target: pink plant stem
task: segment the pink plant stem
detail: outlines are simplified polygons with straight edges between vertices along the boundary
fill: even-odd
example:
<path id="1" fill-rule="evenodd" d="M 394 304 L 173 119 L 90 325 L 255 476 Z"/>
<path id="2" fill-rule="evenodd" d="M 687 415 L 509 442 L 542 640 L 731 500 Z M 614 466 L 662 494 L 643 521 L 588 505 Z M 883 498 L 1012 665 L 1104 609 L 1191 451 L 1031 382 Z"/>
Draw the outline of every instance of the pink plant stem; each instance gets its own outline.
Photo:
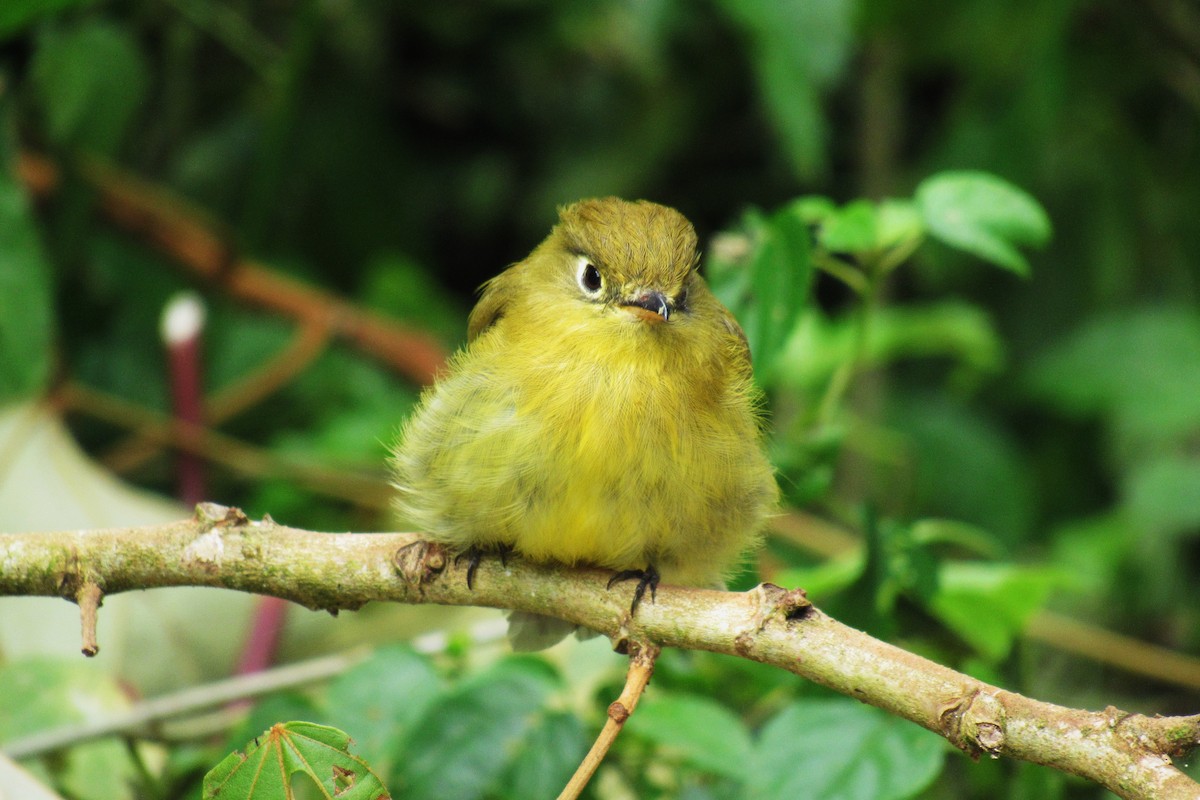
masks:
<path id="1" fill-rule="evenodd" d="M 163 314 L 162 333 L 166 347 L 173 415 L 181 422 L 184 436 L 191 436 L 203 423 L 202 352 L 201 342 L 204 325 L 204 306 L 196 294 L 187 292 L 178 295 L 169 302 Z M 193 448 L 180 450 L 176 457 L 177 489 L 179 499 L 189 507 L 207 499 L 204 464 Z"/>

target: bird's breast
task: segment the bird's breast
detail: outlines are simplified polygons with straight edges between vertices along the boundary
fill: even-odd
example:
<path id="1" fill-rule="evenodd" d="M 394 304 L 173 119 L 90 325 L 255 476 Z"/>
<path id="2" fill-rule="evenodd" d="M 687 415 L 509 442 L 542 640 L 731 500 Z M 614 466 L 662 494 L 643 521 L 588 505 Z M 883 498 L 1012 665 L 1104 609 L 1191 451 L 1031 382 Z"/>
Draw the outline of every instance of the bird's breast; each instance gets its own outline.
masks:
<path id="1" fill-rule="evenodd" d="M 576 338 L 522 354 L 510 349 L 507 363 L 521 365 L 511 386 L 515 407 L 513 476 L 536 474 L 536 491 L 527 492 L 523 515 L 513 527 L 514 546 L 526 555 L 547 560 L 593 563 L 617 569 L 640 567 L 651 561 L 669 564 L 677 556 L 663 555 L 676 532 L 684 528 L 702 540 L 723 525 L 741 531 L 748 523 L 727 514 L 759 490 L 743 484 L 739 473 L 760 475 L 757 430 L 752 410 L 730 373 L 701 355 L 651 345 L 602 347 Z"/>

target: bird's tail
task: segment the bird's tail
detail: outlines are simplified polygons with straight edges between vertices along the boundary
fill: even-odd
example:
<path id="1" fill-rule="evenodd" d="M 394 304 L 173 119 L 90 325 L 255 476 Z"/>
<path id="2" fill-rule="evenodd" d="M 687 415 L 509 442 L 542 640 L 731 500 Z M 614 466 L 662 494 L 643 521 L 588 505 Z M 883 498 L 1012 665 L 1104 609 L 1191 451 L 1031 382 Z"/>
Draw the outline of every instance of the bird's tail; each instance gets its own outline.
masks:
<path id="1" fill-rule="evenodd" d="M 599 635 L 593 631 L 556 618 L 525 612 L 513 611 L 508 613 L 508 624 L 507 639 L 515 652 L 529 652 L 542 650 L 551 647 L 573 633 L 580 639 L 586 639 Z"/>

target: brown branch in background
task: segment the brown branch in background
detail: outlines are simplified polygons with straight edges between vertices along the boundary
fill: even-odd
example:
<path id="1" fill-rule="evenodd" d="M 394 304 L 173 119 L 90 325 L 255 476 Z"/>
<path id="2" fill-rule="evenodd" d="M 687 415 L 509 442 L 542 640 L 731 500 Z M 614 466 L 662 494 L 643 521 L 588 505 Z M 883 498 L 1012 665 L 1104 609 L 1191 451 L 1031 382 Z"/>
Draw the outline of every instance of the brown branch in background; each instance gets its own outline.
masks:
<path id="1" fill-rule="evenodd" d="M 330 332 L 327 325 L 314 321 L 303 325 L 284 349 L 242 379 L 209 395 L 205 402 L 205 419 L 208 426 L 217 426 L 260 402 L 289 383 L 309 366 L 324 350 L 330 339 Z M 108 468 L 119 473 L 126 473 L 138 467 L 161 450 L 161 437 L 139 431 L 114 446 L 99 459 Z"/>
<path id="2" fill-rule="evenodd" d="M 902 45 L 892 37 L 878 34 L 867 39 L 862 50 L 862 59 L 859 101 L 859 120 L 856 133 L 859 168 L 859 183 L 862 195 L 873 200 L 880 200 L 893 195 L 900 143 L 904 140 L 904 93 L 900 83 L 903 55 Z"/>
<path id="3" fill-rule="evenodd" d="M 374 509 L 384 509 L 390 506 L 392 491 L 384 478 L 341 468 L 317 466 L 312 463 L 289 460 L 226 435 L 178 421 L 158 412 L 152 411 L 91 388 L 72 382 L 61 387 L 57 399 L 65 407 L 140 433 L 160 444 L 190 450 L 237 473 L 258 478 L 277 477 L 290 479 L 312 491 Z"/>
<path id="4" fill-rule="evenodd" d="M 1200 690 L 1200 659 L 1160 646 L 1151 644 L 1057 613 L 1043 609 L 1034 614 L 1027 623 L 1024 633 L 1026 637 L 1062 651 L 1071 653 L 1136 674 L 1146 676 L 1162 682 Z"/>
<path id="5" fill-rule="evenodd" d="M 1133 11 L 1130 17 L 1136 25 L 1147 24 L 1164 46 L 1157 48 L 1163 81 L 1185 101 L 1193 107 L 1193 112 L 1200 108 L 1200 9 L 1185 0 L 1142 0 L 1130 7 Z"/>
<path id="6" fill-rule="evenodd" d="M 1142 0 L 1136 5 L 1146 12 L 1143 18 L 1148 20 L 1162 41 L 1187 59 L 1193 67 L 1200 67 L 1200 9 L 1185 0 Z"/>
<path id="7" fill-rule="evenodd" d="M 661 648 L 649 643 L 631 643 L 630 648 L 630 661 L 625 685 L 618 699 L 609 706 L 605 724 L 593 745 L 559 796 L 557 800 L 574 800 L 580 796 L 621 731 L 628 718 L 632 715 L 651 678 Z"/>
<path id="8" fill-rule="evenodd" d="M 268 693 L 300 687 L 341 674 L 364 659 L 369 651 L 364 648 L 346 653 L 324 656 L 275 668 L 268 673 L 243 675 L 204 685 L 190 687 L 157 698 L 137 700 L 127 709 L 89 717 L 86 721 L 79 721 L 24 736 L 16 741 L 4 743 L 4 753 L 15 760 L 39 756 L 108 736 L 118 736 L 160 739 L 164 721 L 197 713 L 240 701 L 260 697 Z M 228 720 L 221 720 L 225 726 L 232 726 Z"/>
<path id="9" fill-rule="evenodd" d="M 210 394 L 206 402 L 206 417 L 210 424 L 219 424 L 254 406 L 292 381 L 323 353 L 330 339 L 329 326 L 314 319 L 303 325 L 285 348 L 245 378 Z"/>
<path id="10" fill-rule="evenodd" d="M 770 519 L 769 526 L 772 532 L 787 541 L 824 558 L 831 558 L 847 555 L 863 545 L 862 538 L 841 527 L 818 516 L 806 512 L 789 509 Z"/>
<path id="11" fill-rule="evenodd" d="M 233 677 L 176 690 L 164 695 L 137 699 L 125 709 L 28 733 L 13 742 L 0 741 L 2 752 L 14 760 L 44 756 L 104 737 L 139 738 L 163 743 L 200 741 L 225 736 L 241 717 L 236 709 L 245 705 L 243 701 L 329 679 L 342 674 L 363 661 L 372 651 L 370 647 L 356 646 L 340 654 L 326 655 L 272 667 L 261 672 Z M 504 638 L 505 623 L 498 618 L 471 625 L 466 634 L 472 644 L 480 646 L 498 645 Z M 443 654 L 449 646 L 450 638 L 444 631 L 432 631 L 416 637 L 408 643 L 416 652 L 425 655 Z"/>
<path id="12" fill-rule="evenodd" d="M 312 609 L 355 609 L 373 600 L 505 608 L 548 615 L 604 633 L 617 643 L 650 642 L 658 646 L 722 653 L 780 668 L 927 728 L 972 756 L 1012 757 L 1086 778 L 1127 799 L 1200 800 L 1200 787 L 1170 762 L 1200 745 L 1200 715 L 1155 718 L 1111 708 L 1096 713 L 1042 702 L 1000 689 L 845 626 L 813 607 L 800 590 L 787 591 L 766 583 L 744 594 L 660 585 L 655 603 L 643 603 L 631 619 L 628 592 L 607 590 L 608 570 L 540 566 L 515 558 L 486 560 L 478 566 L 473 589 L 465 586 L 465 565 L 456 565 L 441 546 L 422 540 L 418 534 L 326 534 L 285 527 L 268 520 L 253 522 L 236 510 L 202 504 L 193 519 L 143 528 L 0 535 L 0 595 L 74 596 L 63 588 L 89 579 L 107 594 L 166 586 L 209 586 L 284 597 Z"/>
<path id="13" fill-rule="evenodd" d="M 332 294 L 271 269 L 257 261 L 239 256 L 227 237 L 217 234 L 218 227 L 178 198 L 117 169 L 93 161 L 80 164 L 80 176 L 95 189 L 101 214 L 115 225 L 148 241 L 190 272 L 217 287 L 239 301 L 285 315 L 304 324 L 328 325 L 333 333 L 420 384 L 430 383 L 446 359 L 446 351 L 433 337 L 405 327 L 381 315 L 360 308 Z M 62 184 L 59 167 L 41 155 L 24 150 L 17 159 L 17 173 L 33 195 L 41 199 L 52 197 Z"/>

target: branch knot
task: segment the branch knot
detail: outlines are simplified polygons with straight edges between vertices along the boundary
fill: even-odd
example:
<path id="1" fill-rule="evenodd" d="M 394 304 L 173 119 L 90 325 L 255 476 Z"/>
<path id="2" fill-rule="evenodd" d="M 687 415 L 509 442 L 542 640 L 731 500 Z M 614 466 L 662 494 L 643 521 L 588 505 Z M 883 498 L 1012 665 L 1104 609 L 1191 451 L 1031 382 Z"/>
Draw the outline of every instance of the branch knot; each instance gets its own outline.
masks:
<path id="1" fill-rule="evenodd" d="M 212 502 L 203 502 L 195 505 L 194 518 L 206 531 L 215 527 L 239 527 L 250 523 L 249 519 L 242 509 L 235 507 L 228 507 Z"/>
<path id="2" fill-rule="evenodd" d="M 967 693 L 942 704 L 938 710 L 939 725 L 946 738 L 968 755 L 976 759 L 984 753 L 995 759 L 1000 756 L 1006 744 L 1006 708 L 997 693 L 976 688 Z"/>
<path id="3" fill-rule="evenodd" d="M 409 585 L 417 589 L 444 571 L 447 564 L 446 550 L 441 544 L 424 540 L 419 540 L 398 548 L 393 556 L 392 561 L 398 575 Z"/>

